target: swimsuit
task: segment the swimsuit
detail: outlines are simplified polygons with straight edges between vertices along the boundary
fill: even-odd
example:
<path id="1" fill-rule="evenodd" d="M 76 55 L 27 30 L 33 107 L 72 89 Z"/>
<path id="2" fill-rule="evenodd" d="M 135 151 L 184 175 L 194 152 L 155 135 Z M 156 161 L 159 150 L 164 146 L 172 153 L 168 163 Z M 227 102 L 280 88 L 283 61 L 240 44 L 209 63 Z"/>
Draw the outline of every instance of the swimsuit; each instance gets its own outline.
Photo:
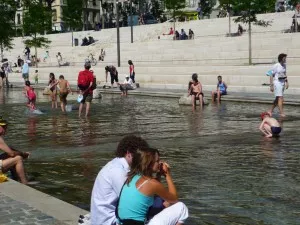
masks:
<path id="1" fill-rule="evenodd" d="M 276 127 L 272 126 L 271 129 L 273 135 L 275 135 L 275 136 L 280 134 L 282 129 L 280 128 L 282 127 Z"/>
<path id="2" fill-rule="evenodd" d="M 220 92 L 221 92 L 222 95 L 226 95 L 227 93 L 226 88 L 224 83 L 222 82 L 223 83 L 218 83 L 218 87 Z"/>

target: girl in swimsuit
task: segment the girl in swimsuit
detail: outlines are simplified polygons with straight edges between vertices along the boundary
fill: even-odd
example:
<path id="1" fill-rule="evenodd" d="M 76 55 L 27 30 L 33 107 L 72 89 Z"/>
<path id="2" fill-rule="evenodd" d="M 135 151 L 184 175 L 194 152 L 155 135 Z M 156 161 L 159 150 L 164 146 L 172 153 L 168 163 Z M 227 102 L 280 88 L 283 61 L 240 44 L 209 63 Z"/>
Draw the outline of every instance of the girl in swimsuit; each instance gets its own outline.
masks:
<path id="1" fill-rule="evenodd" d="M 30 81 L 26 81 L 25 83 L 24 92 L 25 95 L 28 99 L 27 106 L 28 106 L 30 110 L 34 110 L 36 109 L 35 105 L 36 101 L 36 95 L 33 88 L 30 85 Z"/>
<path id="2" fill-rule="evenodd" d="M 49 83 L 48 83 L 50 90 L 50 95 L 52 104 L 52 108 L 58 108 L 57 99 L 57 79 L 56 81 L 54 73 L 50 73 L 49 78 Z"/>

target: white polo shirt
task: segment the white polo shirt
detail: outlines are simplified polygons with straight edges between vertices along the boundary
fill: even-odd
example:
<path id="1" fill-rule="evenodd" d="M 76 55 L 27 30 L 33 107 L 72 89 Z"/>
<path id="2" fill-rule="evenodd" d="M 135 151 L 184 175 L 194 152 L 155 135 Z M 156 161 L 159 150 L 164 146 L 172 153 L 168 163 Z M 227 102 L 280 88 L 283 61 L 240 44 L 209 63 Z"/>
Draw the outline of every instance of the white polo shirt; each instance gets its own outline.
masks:
<path id="1" fill-rule="evenodd" d="M 274 78 L 273 76 L 273 81 L 276 82 L 285 83 L 285 80 L 283 79 L 278 79 L 279 74 L 286 74 L 286 65 L 282 65 L 279 63 L 277 63 L 273 66 L 272 71 L 273 69 Z"/>
<path id="2" fill-rule="evenodd" d="M 127 173 L 129 172 L 129 166 L 125 158 L 115 158 L 106 164 L 101 170 L 98 174 L 94 184 L 91 200 L 91 225 L 111 225 L 116 222 L 115 209 L 119 196 L 122 187 L 127 177 Z"/>

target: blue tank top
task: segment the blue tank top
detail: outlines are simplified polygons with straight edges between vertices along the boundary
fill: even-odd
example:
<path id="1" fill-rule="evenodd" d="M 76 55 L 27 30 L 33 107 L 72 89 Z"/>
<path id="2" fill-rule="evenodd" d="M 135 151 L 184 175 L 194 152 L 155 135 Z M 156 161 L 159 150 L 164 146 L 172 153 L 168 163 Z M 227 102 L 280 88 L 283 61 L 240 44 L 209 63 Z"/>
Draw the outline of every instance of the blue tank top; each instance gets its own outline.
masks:
<path id="1" fill-rule="evenodd" d="M 139 175 L 135 175 L 129 184 L 125 184 L 121 193 L 120 196 L 119 204 L 118 209 L 119 218 L 122 220 L 126 219 L 130 219 L 138 221 L 145 221 L 146 217 L 148 211 L 150 206 L 153 205 L 154 200 L 154 196 L 147 196 L 141 193 L 136 187 L 136 182 L 142 177 Z"/>
<path id="2" fill-rule="evenodd" d="M 222 83 L 218 83 L 219 90 L 223 92 L 226 92 L 226 88 L 223 82 Z"/>

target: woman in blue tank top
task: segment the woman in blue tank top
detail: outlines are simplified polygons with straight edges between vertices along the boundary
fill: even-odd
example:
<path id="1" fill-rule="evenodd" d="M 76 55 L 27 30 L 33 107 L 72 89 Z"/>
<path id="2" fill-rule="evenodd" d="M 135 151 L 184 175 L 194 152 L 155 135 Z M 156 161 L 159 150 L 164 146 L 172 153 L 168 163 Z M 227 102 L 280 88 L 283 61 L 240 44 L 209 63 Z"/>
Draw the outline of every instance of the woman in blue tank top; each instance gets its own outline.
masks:
<path id="1" fill-rule="evenodd" d="M 136 154 L 133 157 L 130 173 L 128 173 L 128 177 L 121 191 L 118 206 L 116 212 L 116 214 L 120 224 L 125 225 L 141 225 L 145 223 L 147 217 L 147 213 L 154 200 L 154 196 L 158 196 L 170 203 L 175 203 L 178 201 L 177 192 L 170 173 L 170 169 L 167 163 L 163 162 L 160 162 L 159 154 L 158 150 L 149 148 L 144 150 L 138 150 Z M 152 176 L 157 172 L 165 177 L 169 188 L 165 188 L 162 183 Z M 184 219 L 187 219 L 187 211 Z M 175 224 L 181 224 L 177 220 Z M 151 221 L 147 224 L 151 225 Z"/>

